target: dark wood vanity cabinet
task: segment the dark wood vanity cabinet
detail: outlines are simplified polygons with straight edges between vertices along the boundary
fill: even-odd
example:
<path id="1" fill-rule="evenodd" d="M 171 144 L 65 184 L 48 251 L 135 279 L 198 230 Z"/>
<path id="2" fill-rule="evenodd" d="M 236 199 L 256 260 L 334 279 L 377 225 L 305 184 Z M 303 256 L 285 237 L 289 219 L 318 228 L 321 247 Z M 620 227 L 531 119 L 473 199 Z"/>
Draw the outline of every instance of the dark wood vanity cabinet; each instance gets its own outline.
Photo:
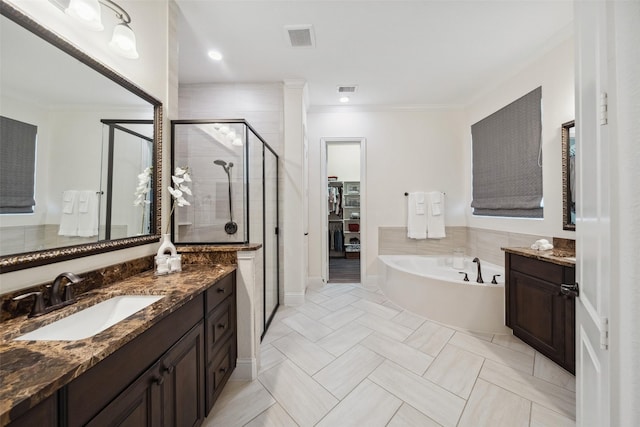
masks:
<path id="1" fill-rule="evenodd" d="M 506 253 L 505 265 L 506 279 L 505 293 L 506 315 L 506 325 L 513 330 L 513 334 L 570 372 L 575 374 L 575 300 L 560 293 L 561 284 L 575 284 L 575 268 L 510 253 Z"/>
<path id="2" fill-rule="evenodd" d="M 201 424 L 234 368 L 237 351 L 235 281 L 235 272 L 215 283 L 203 293 L 193 299 L 67 385 L 58 395 L 64 407 L 59 426 L 196 426 Z"/>
<path id="3" fill-rule="evenodd" d="M 237 347 L 236 299 L 235 280 L 228 276 L 207 290 L 206 297 L 206 317 L 205 322 L 206 344 L 206 388 L 205 396 L 207 413 L 210 411 L 236 365 Z"/>
<path id="4" fill-rule="evenodd" d="M 38 404 L 7 425 L 8 427 L 12 427 L 57 426 L 58 415 L 57 414 L 57 395 L 53 395 Z"/>

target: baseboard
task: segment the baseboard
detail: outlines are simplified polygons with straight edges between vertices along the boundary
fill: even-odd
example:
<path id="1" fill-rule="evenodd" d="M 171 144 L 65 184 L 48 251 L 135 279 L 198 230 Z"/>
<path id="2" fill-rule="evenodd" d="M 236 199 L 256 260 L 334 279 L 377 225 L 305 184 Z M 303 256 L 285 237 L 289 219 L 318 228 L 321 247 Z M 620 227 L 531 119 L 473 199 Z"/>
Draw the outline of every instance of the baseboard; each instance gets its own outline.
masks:
<path id="1" fill-rule="evenodd" d="M 241 381 L 254 381 L 257 377 L 257 363 L 255 358 L 237 358 L 236 367 L 231 375 L 230 380 Z"/>
<path id="2" fill-rule="evenodd" d="M 315 276 L 311 277 L 308 277 L 308 288 L 314 289 L 318 289 L 324 287 L 324 283 L 321 276 Z"/>
<path id="3" fill-rule="evenodd" d="M 362 286 L 366 288 L 373 287 L 378 288 L 378 275 L 368 275 L 362 283 Z"/>
<path id="4" fill-rule="evenodd" d="M 297 293 L 290 292 L 292 293 L 285 293 L 284 300 L 284 305 L 287 306 L 299 306 L 304 304 L 305 302 L 305 297 L 304 293 L 295 292 Z"/>

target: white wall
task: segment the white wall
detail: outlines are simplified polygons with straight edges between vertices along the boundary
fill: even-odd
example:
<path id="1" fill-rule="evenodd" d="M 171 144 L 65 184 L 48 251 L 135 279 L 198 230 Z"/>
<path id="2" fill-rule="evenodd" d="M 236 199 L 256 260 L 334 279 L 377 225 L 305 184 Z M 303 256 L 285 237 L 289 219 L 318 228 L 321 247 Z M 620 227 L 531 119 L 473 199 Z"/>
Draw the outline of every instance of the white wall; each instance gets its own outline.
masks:
<path id="1" fill-rule="evenodd" d="M 105 32 L 89 31 L 74 23 L 72 19 L 47 1 L 17 0 L 8 1 L 32 17 L 35 21 L 57 33 L 87 53 L 105 64 L 163 102 L 167 112 L 171 107 L 168 97 L 169 89 L 168 68 L 178 58 L 168 53 L 168 43 L 170 28 L 175 32 L 175 27 L 169 27 L 169 0 L 143 1 L 122 0 L 118 3 L 127 10 L 132 18 L 131 26 L 136 34 L 140 57 L 137 61 L 122 58 L 113 53 L 108 46 L 112 26 L 109 13 L 104 13 Z M 68 261 L 4 274 L 0 278 L 0 294 L 54 279 L 56 275 L 64 271 L 71 271 L 79 273 L 155 253 L 159 244 L 151 244 Z M 167 160 L 169 138 L 164 138 L 165 165 Z M 163 221 L 166 222 L 167 198 L 163 197 Z M 169 135 L 165 129 L 164 135 Z"/>
<path id="2" fill-rule="evenodd" d="M 337 176 L 339 181 L 360 181 L 360 143 L 336 142 L 332 142 L 327 145 L 327 176 Z"/>
<path id="3" fill-rule="evenodd" d="M 542 85 L 542 115 L 543 173 L 544 219 L 540 220 L 531 219 L 474 217 L 470 209 L 466 210 L 468 227 L 472 227 L 530 234 L 571 238 L 575 238 L 575 233 L 562 230 L 562 201 L 561 124 L 574 119 L 574 64 L 573 37 L 549 51 L 510 79 L 472 103 L 468 108 L 468 120 L 465 126 L 465 149 L 462 161 L 464 165 L 465 201 L 467 207 L 472 201 L 471 176 L 471 143 L 470 126 L 519 98 L 537 87 Z"/>
<path id="4" fill-rule="evenodd" d="M 326 178 L 320 174 L 320 138 L 366 138 L 367 149 L 366 168 L 366 205 L 362 206 L 361 215 L 366 217 L 366 263 L 366 276 L 376 275 L 378 239 L 378 226 L 406 226 L 406 199 L 403 192 L 439 190 L 447 192 L 446 225 L 465 225 L 465 211 L 463 173 L 463 145 L 465 138 L 465 116 L 462 110 L 437 110 L 404 112 L 388 111 L 359 112 L 340 109 L 331 111 L 317 111 L 308 113 L 309 157 L 309 277 L 321 276 L 321 233 L 323 221 L 320 204 L 325 202 Z"/>

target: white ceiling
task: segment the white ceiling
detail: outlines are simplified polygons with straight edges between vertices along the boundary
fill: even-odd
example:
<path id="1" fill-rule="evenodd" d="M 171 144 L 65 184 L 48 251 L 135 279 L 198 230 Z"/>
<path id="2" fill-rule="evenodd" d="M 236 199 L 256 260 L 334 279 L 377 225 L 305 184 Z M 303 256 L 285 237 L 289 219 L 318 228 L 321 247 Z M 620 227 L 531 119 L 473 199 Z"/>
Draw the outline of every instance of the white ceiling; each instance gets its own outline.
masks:
<path id="1" fill-rule="evenodd" d="M 466 105 L 485 91 L 511 75 L 549 48 L 571 36 L 572 0 L 433 1 L 299 0 L 293 1 L 247 0 L 177 0 L 181 15 L 178 26 L 180 60 L 179 83 L 266 82 L 300 79 L 308 81 L 311 106 L 339 105 L 337 85 L 359 85 L 357 93 L 351 97 L 351 105 L 382 106 L 399 108 Z M 285 37 L 284 25 L 313 24 L 316 48 L 290 48 Z M 208 58 L 207 51 L 216 48 L 224 54 L 223 62 L 216 63 Z"/>

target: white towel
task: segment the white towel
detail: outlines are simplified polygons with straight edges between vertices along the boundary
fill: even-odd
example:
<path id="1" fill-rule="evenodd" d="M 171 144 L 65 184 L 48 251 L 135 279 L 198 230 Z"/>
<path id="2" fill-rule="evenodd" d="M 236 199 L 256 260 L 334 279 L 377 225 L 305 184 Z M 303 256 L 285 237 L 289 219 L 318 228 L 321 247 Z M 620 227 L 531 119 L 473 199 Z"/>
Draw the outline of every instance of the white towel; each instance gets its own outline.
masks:
<path id="1" fill-rule="evenodd" d="M 434 191 L 429 193 L 429 196 L 432 213 L 433 216 L 437 216 L 441 215 L 442 211 L 441 210 L 441 205 L 442 193 L 438 191 Z"/>
<path id="2" fill-rule="evenodd" d="M 58 234 L 62 236 L 77 236 L 78 213 L 77 208 L 77 202 L 78 198 L 76 190 L 67 190 L 63 192 L 62 209 L 62 213 L 60 221 L 60 225 Z"/>
<path id="3" fill-rule="evenodd" d="M 417 201 L 421 195 L 424 205 L 424 193 L 417 192 L 409 193 L 408 200 L 408 222 L 408 238 L 417 239 L 426 239 L 427 235 L 427 216 L 423 214 L 418 214 Z"/>
<path id="4" fill-rule="evenodd" d="M 440 192 L 430 192 L 430 199 L 432 202 L 435 198 L 439 199 L 439 203 L 428 203 L 427 218 L 427 237 L 431 239 L 441 239 L 446 237 L 445 231 L 444 210 L 444 195 Z M 434 206 L 437 206 L 437 215 L 434 211 Z M 433 194 L 437 194 L 437 197 Z"/>
<path id="5" fill-rule="evenodd" d="M 421 192 L 416 192 L 415 195 L 415 214 L 418 215 L 425 215 L 425 193 Z"/>
<path id="6" fill-rule="evenodd" d="M 77 235 L 84 237 L 98 236 L 99 212 L 99 200 L 97 192 L 88 190 L 89 191 L 83 191 L 79 193 L 79 200 L 78 227 Z"/>
<path id="7" fill-rule="evenodd" d="M 73 213 L 77 195 L 77 191 L 73 190 L 67 190 L 63 192 L 63 207 L 62 209 L 63 213 L 67 214 L 71 214 Z"/>

